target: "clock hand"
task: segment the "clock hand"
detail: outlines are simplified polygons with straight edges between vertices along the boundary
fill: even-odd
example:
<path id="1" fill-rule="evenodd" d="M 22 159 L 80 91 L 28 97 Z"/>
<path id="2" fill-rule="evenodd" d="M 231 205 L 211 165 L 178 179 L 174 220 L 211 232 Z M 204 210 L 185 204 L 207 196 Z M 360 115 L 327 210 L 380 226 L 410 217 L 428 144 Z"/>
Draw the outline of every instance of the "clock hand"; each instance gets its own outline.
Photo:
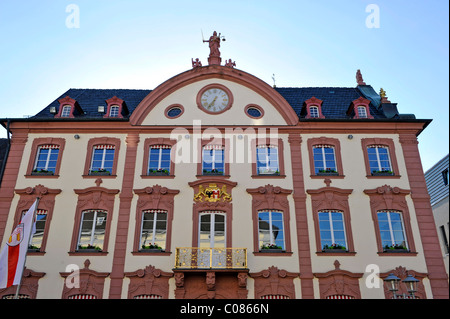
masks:
<path id="1" fill-rule="evenodd" d="M 208 105 L 208 109 L 209 108 L 214 105 L 217 98 L 217 95 L 212 102 Z"/>

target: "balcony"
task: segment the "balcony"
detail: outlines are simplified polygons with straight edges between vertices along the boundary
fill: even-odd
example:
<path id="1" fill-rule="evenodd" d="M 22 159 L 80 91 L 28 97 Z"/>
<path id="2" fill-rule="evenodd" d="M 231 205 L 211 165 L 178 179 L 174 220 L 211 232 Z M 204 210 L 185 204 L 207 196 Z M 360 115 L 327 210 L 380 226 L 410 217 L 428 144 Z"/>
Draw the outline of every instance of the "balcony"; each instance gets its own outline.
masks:
<path id="1" fill-rule="evenodd" d="M 176 248 L 176 252 L 175 269 L 200 269 L 198 270 L 207 269 L 247 269 L 247 248 L 210 248 L 188 247 L 182 247 L 180 248 Z"/>

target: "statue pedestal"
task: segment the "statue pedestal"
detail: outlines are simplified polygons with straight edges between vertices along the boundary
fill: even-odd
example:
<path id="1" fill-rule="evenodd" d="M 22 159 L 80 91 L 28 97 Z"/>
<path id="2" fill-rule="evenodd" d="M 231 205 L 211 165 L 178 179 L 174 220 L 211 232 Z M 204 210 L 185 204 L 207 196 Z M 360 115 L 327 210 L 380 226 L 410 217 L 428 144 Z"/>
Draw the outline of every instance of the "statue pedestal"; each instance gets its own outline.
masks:
<path id="1" fill-rule="evenodd" d="M 208 56 L 208 61 L 209 65 L 219 65 L 221 64 L 221 60 L 223 60 L 219 57 L 221 56 L 210 56 L 209 58 Z"/>

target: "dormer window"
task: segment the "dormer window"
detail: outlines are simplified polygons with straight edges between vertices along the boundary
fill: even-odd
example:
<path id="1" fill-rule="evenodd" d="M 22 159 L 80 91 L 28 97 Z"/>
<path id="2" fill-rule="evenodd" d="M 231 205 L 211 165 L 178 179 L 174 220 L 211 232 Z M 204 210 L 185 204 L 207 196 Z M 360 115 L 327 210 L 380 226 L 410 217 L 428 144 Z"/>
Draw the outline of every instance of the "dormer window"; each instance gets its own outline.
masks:
<path id="1" fill-rule="evenodd" d="M 127 113 L 127 109 L 123 100 L 115 96 L 111 98 L 107 100 L 106 99 L 107 104 L 107 108 L 106 113 L 104 116 L 106 118 L 123 118 L 123 115 Z"/>
<path id="2" fill-rule="evenodd" d="M 362 97 L 359 97 L 359 98 L 353 101 L 352 102 L 347 111 L 347 115 L 355 119 L 373 119 L 373 117 L 370 113 L 370 101 Z"/>
<path id="3" fill-rule="evenodd" d="M 325 117 L 322 113 L 322 111 L 321 106 L 323 101 L 314 97 L 312 97 L 304 102 L 304 108 L 302 112 L 306 114 L 305 118 L 309 119 L 310 118 L 325 118 Z"/>
<path id="4" fill-rule="evenodd" d="M 73 99 L 68 96 L 58 100 L 60 104 L 57 114 L 55 114 L 55 118 L 74 118 L 76 115 L 80 115 L 84 113 L 77 101 Z"/>

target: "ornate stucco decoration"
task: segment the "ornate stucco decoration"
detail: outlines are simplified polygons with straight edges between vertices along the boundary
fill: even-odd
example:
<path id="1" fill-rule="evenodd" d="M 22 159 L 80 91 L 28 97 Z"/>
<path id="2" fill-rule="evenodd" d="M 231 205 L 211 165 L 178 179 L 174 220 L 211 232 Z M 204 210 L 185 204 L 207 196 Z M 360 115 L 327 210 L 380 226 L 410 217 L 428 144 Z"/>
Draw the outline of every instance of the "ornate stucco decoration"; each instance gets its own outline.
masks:
<path id="1" fill-rule="evenodd" d="M 359 285 L 359 280 L 365 274 L 361 273 L 355 273 L 348 271 L 340 269 L 340 264 L 338 260 L 335 260 L 334 265 L 335 269 L 324 273 L 314 273 L 314 276 L 319 279 L 320 299 L 326 299 L 335 296 L 344 296 L 356 299 L 360 299 L 361 297 Z"/>
<path id="2" fill-rule="evenodd" d="M 130 278 L 130 281 L 128 293 L 128 298 L 131 299 L 135 298 L 139 296 L 156 296 L 159 298 L 163 298 L 167 299 L 169 295 L 169 284 L 168 282 L 171 277 L 173 277 L 173 273 L 165 272 L 159 269 L 154 266 L 150 265 L 142 269 L 137 270 L 133 272 L 129 272 L 125 273 L 125 276 Z"/>
<path id="3" fill-rule="evenodd" d="M 84 268 L 79 270 L 79 287 L 64 284 L 62 296 L 62 299 L 67 299 L 71 296 L 78 295 L 89 295 L 93 296 L 97 299 L 102 299 L 103 295 L 104 284 L 105 278 L 111 274 L 107 272 L 99 272 L 89 269 L 91 263 L 89 259 L 86 259 L 84 263 Z M 69 275 L 73 275 L 73 273 L 65 272 L 60 272 L 61 277 L 66 279 Z"/>

